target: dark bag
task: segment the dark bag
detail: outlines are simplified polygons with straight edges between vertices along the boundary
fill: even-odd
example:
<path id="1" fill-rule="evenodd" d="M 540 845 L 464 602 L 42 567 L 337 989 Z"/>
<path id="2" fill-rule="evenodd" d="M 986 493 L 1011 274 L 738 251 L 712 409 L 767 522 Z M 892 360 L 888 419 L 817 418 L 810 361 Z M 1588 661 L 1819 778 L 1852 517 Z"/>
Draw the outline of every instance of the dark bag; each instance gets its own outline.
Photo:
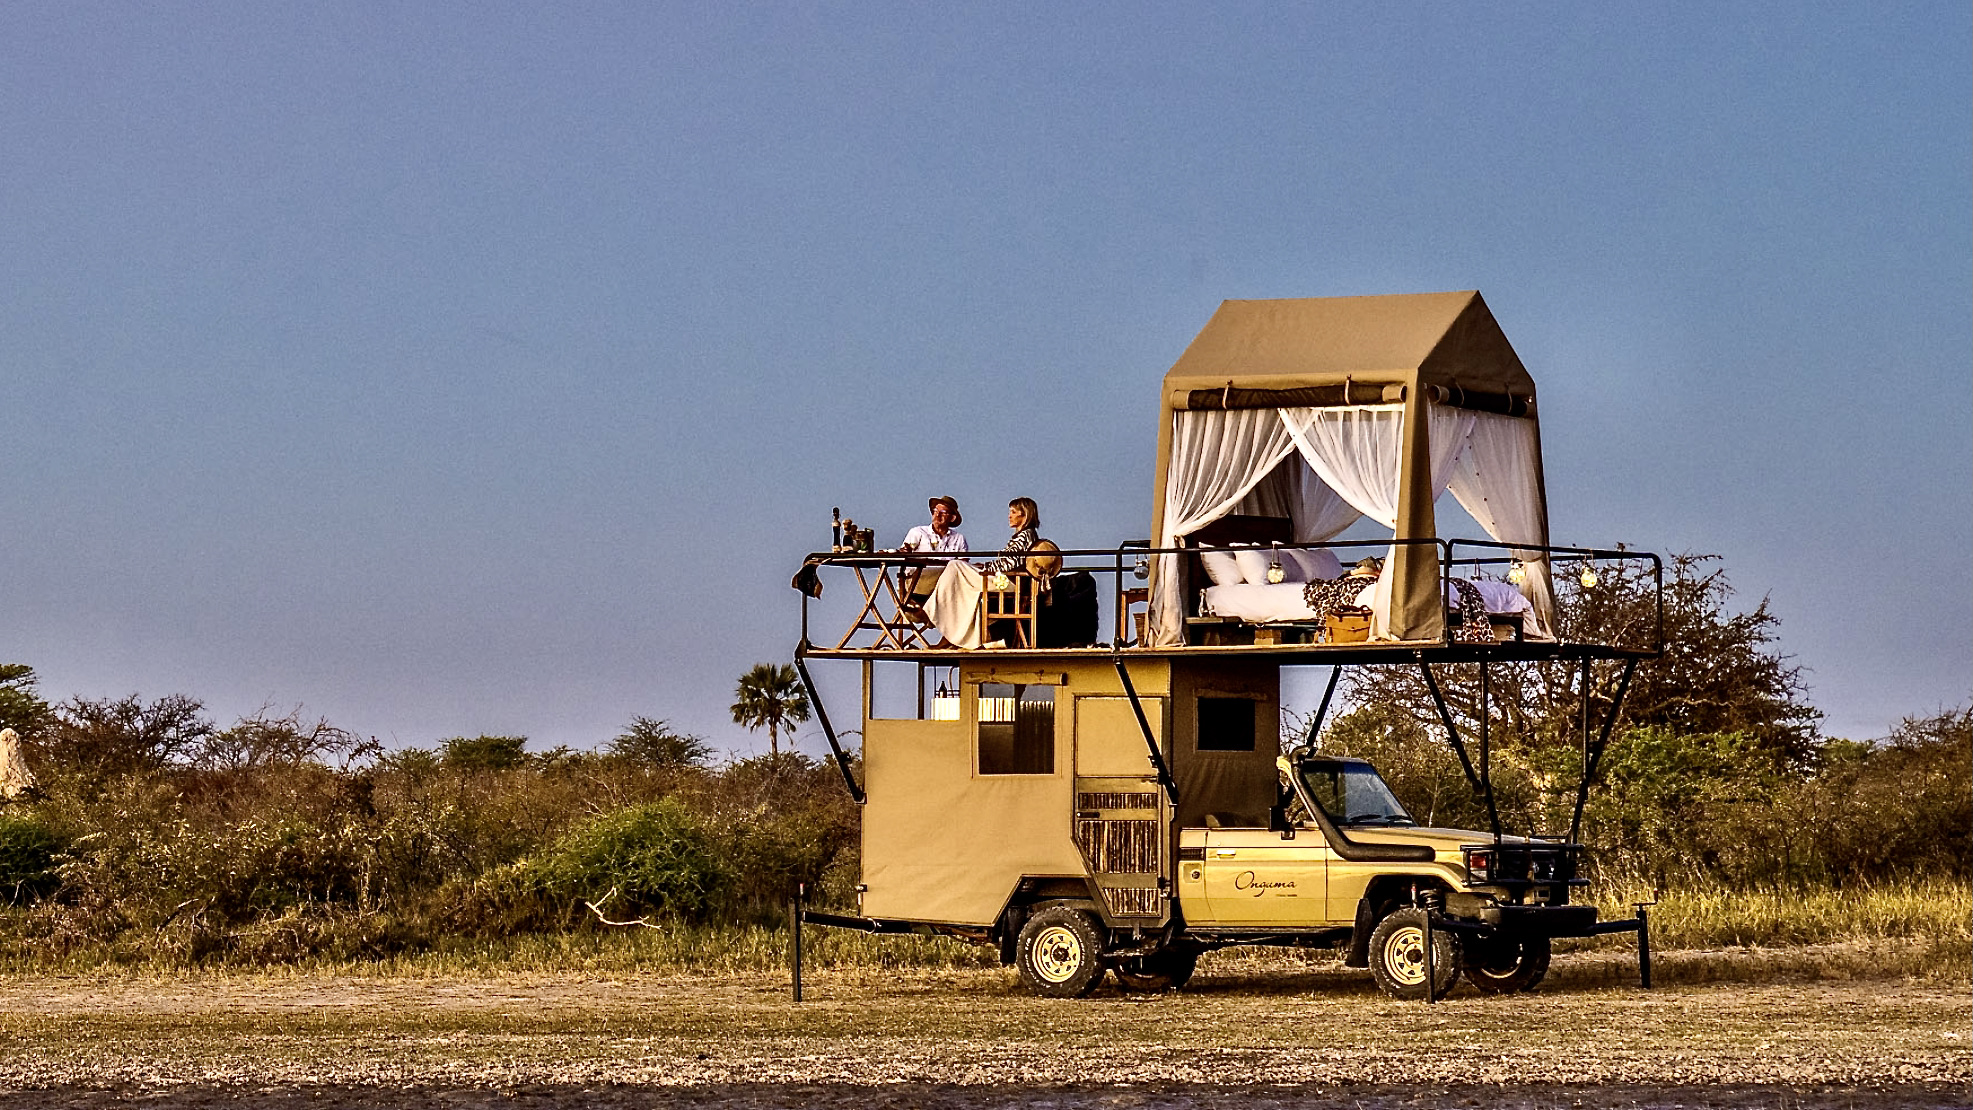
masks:
<path id="1" fill-rule="evenodd" d="M 1072 571 L 1056 577 L 1044 595 L 1038 618 L 1037 646 L 1045 648 L 1075 647 L 1091 645 L 1096 641 L 1098 622 L 1098 589 L 1094 578 L 1086 571 Z"/>

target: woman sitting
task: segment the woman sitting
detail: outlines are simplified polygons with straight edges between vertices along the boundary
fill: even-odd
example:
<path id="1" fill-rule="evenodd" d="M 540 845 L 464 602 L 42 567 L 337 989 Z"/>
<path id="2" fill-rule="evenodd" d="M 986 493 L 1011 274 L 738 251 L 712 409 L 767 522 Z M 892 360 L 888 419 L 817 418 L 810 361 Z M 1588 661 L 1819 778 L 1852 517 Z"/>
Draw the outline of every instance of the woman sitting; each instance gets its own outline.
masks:
<path id="1" fill-rule="evenodd" d="M 1001 556 L 988 566 L 988 574 L 1007 575 L 1021 569 L 1025 561 L 1025 554 L 1038 540 L 1039 517 L 1036 502 L 1031 498 L 1019 497 L 1009 503 L 1008 524 L 1013 533 Z"/>

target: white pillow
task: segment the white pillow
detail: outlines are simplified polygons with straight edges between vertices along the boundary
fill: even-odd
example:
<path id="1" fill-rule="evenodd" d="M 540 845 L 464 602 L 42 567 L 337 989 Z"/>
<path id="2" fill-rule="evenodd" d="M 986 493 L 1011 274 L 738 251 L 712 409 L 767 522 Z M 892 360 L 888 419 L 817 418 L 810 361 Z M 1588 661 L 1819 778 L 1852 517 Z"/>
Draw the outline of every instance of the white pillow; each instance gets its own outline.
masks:
<path id="1" fill-rule="evenodd" d="M 1207 575 L 1215 585 L 1225 585 L 1238 584 L 1242 581 L 1241 569 L 1233 553 L 1202 546 L 1199 555 Z"/>
<path id="2" fill-rule="evenodd" d="M 1283 553 L 1293 559 L 1302 572 L 1302 581 L 1331 580 L 1342 576 L 1344 572 L 1339 559 L 1331 549 L 1294 549 Z"/>
<path id="3" fill-rule="evenodd" d="M 1267 574 L 1272 562 L 1272 554 L 1270 549 L 1250 546 L 1238 546 L 1234 552 L 1243 581 L 1249 584 L 1262 585 L 1269 584 Z"/>

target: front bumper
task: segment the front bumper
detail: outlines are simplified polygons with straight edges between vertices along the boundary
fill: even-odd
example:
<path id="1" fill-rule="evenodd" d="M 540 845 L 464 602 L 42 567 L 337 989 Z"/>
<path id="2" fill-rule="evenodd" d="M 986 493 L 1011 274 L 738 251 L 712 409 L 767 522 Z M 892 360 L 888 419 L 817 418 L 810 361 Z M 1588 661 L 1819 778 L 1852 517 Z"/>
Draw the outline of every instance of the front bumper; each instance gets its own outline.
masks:
<path id="1" fill-rule="evenodd" d="M 1538 905 L 1491 905 L 1482 909 L 1479 916 L 1481 922 L 1500 933 L 1513 936 L 1542 937 L 1572 937 L 1592 935 L 1597 932 L 1597 908 L 1591 905 L 1542 906 Z"/>

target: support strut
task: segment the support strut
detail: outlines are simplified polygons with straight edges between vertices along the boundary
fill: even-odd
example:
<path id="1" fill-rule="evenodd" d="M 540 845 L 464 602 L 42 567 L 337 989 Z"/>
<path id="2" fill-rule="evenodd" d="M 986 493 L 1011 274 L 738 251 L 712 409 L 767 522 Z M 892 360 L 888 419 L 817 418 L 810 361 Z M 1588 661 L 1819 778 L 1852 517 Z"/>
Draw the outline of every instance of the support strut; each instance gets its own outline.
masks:
<path id="1" fill-rule="evenodd" d="M 1148 753 L 1158 778 L 1174 808 L 1178 805 L 1179 799 L 1177 788 L 1157 743 L 1140 700 L 1123 659 L 1117 656 L 1113 661 L 1122 685 L 1134 711 L 1147 747 Z"/>
<path id="2" fill-rule="evenodd" d="M 1339 679 L 1343 667 L 1339 664 L 1332 666 L 1331 673 L 1317 710 L 1307 730 L 1304 740 L 1306 746 L 1313 748 L 1317 741 Z"/>
<path id="3" fill-rule="evenodd" d="M 866 800 L 865 792 L 857 782 L 852 771 L 850 760 L 831 725 L 818 690 L 806 666 L 799 648 L 793 661 L 810 702 L 813 707 L 850 795 L 856 803 L 863 804 Z"/>
<path id="4" fill-rule="evenodd" d="M 1449 739 L 1459 759 L 1467 781 L 1476 794 L 1483 793 L 1482 783 L 1471 761 L 1441 692 L 1432 673 L 1421 652 L 1416 655 L 1426 683 Z"/>
<path id="5" fill-rule="evenodd" d="M 1484 658 L 1479 664 L 1481 681 L 1479 710 L 1481 761 L 1481 780 L 1491 828 L 1496 848 L 1501 841 L 1502 833 L 1495 797 L 1490 778 L 1490 666 Z"/>
<path id="6" fill-rule="evenodd" d="M 1591 694 L 1589 668 L 1585 663 L 1583 697 L 1584 701 L 1583 720 L 1586 757 L 1576 796 L 1568 839 L 1572 844 L 1578 836 L 1588 789 L 1606 747 L 1630 685 L 1638 662 L 1635 657 L 1627 660 L 1610 708 L 1593 747 L 1588 744 L 1589 700 Z"/>

